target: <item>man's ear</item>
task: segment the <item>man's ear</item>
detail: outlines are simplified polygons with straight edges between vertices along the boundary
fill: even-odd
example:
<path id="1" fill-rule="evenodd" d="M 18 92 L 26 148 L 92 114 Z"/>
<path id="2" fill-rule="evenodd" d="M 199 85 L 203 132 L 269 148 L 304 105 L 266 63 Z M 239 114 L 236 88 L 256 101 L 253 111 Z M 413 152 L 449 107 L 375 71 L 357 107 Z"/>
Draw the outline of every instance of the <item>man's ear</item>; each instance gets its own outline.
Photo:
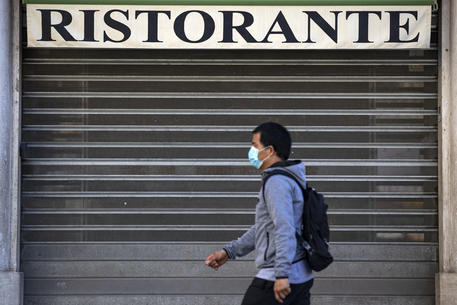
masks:
<path id="1" fill-rule="evenodd" d="M 270 147 L 272 152 L 273 152 L 273 155 L 277 155 L 276 151 L 275 150 L 273 145 L 268 146 Z"/>

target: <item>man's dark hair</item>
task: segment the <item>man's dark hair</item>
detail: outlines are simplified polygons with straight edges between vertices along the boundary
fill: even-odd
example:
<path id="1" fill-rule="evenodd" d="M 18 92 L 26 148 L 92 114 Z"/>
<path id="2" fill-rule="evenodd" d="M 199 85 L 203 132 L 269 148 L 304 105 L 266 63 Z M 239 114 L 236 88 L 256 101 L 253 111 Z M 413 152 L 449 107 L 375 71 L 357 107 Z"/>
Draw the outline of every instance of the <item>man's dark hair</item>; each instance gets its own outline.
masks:
<path id="1" fill-rule="evenodd" d="M 277 123 L 273 122 L 268 122 L 260 124 L 252 131 L 252 135 L 260 132 L 260 141 L 264 147 L 272 145 L 280 159 L 286 160 L 289 158 L 291 149 L 291 137 L 287 129 L 283 126 Z"/>

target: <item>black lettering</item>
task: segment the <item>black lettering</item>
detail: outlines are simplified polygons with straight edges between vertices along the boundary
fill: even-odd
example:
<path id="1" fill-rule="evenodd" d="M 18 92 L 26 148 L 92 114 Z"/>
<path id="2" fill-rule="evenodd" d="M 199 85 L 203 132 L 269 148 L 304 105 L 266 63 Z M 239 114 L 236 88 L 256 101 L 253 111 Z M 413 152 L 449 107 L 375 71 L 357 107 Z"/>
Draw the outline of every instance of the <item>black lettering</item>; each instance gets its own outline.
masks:
<path id="1" fill-rule="evenodd" d="M 104 19 L 105 23 L 110 27 L 122 33 L 124 37 L 120 40 L 114 40 L 107 35 L 106 31 L 104 31 L 104 42 L 108 41 L 113 42 L 118 42 L 118 43 L 126 41 L 130 36 L 131 35 L 131 31 L 129 27 L 122 23 L 112 18 L 111 15 L 114 12 L 118 12 L 122 14 L 126 17 L 127 21 L 129 18 L 129 12 L 128 10 L 124 11 L 116 9 L 114 9 L 109 11 L 105 14 Z"/>
<path id="2" fill-rule="evenodd" d="M 84 39 L 81 41 L 95 42 L 99 40 L 95 40 L 94 35 L 94 26 L 95 12 L 98 12 L 98 10 L 79 10 L 84 13 Z"/>
<path id="3" fill-rule="evenodd" d="M 269 43 L 271 42 L 267 40 L 271 34 L 283 34 L 286 40 L 285 39 L 284 43 L 299 43 L 299 42 L 296 38 L 293 33 L 282 12 L 283 11 L 280 11 L 270 28 L 264 39 L 261 41 L 264 43 Z M 277 23 L 281 29 L 281 31 L 273 31 L 273 27 L 274 28 Z"/>
<path id="4" fill-rule="evenodd" d="M 63 10 L 47 9 L 37 9 L 41 12 L 42 30 L 42 38 L 38 41 L 55 41 L 51 35 L 51 28 L 55 29 L 65 41 L 76 41 L 76 39 L 67 31 L 65 27 L 69 25 L 72 21 L 72 15 L 68 12 Z M 59 13 L 62 18 L 61 22 L 57 24 L 51 24 L 51 12 Z"/>
<path id="5" fill-rule="evenodd" d="M 243 11 L 220 11 L 223 15 L 223 40 L 218 42 L 225 43 L 233 43 L 237 42 L 233 40 L 233 30 L 236 30 L 242 37 L 246 42 L 250 43 L 254 43 L 258 42 L 249 32 L 246 28 L 253 24 L 254 20 L 253 15 L 247 12 Z M 237 26 L 233 26 L 233 16 L 234 12 L 242 15 L 244 19 L 242 24 Z"/>
<path id="6" fill-rule="evenodd" d="M 210 15 L 203 11 L 194 10 L 184 12 L 177 17 L 174 23 L 174 29 L 176 36 L 180 39 L 185 42 L 192 43 L 200 43 L 205 41 L 209 39 L 213 34 L 215 30 L 215 25 L 214 21 Z M 191 13 L 197 13 L 201 15 L 203 19 L 204 23 L 204 31 L 202 36 L 200 39 L 193 41 L 188 38 L 185 32 L 185 21 L 187 17 Z"/>
<path id="7" fill-rule="evenodd" d="M 358 36 L 358 40 L 353 42 L 358 43 L 374 43 L 371 41 L 369 41 L 369 16 L 370 14 L 374 14 L 379 17 L 380 20 L 381 18 L 381 11 L 347 11 L 346 14 L 346 18 L 347 20 L 349 16 L 353 14 L 358 14 L 359 23 Z"/>
<path id="8" fill-rule="evenodd" d="M 406 33 L 409 34 L 409 17 L 408 20 L 402 25 L 400 25 L 400 15 L 403 14 L 409 14 L 415 17 L 416 21 L 417 19 L 417 11 L 387 11 L 390 15 L 390 37 L 388 41 L 385 42 L 400 42 L 404 43 L 413 42 L 417 42 L 419 38 L 419 32 L 415 37 L 415 38 L 408 40 L 400 40 L 400 29 L 402 29 L 406 30 Z"/>
<path id="9" fill-rule="evenodd" d="M 331 11 L 335 16 L 335 28 L 333 28 L 320 14 L 315 11 L 302 11 L 308 15 L 308 39 L 304 42 L 309 43 L 315 43 L 315 42 L 311 40 L 311 20 L 313 20 L 327 35 L 328 36 L 336 43 L 338 42 L 338 14 L 342 11 Z"/>
<path id="10" fill-rule="evenodd" d="M 142 42 L 163 42 L 158 39 L 158 15 L 161 14 L 165 14 L 170 20 L 171 16 L 171 11 L 136 11 L 135 18 L 137 19 L 140 14 L 147 13 L 148 15 L 148 39 Z"/>

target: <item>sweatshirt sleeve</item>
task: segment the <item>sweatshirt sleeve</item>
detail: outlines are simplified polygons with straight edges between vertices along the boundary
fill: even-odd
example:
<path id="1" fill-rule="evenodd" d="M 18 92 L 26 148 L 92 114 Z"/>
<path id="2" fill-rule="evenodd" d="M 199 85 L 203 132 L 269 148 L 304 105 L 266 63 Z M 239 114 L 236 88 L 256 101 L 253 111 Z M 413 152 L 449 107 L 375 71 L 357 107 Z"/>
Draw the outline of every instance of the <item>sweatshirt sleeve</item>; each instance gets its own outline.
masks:
<path id="1" fill-rule="evenodd" d="M 265 185 L 265 198 L 267 208 L 274 225 L 275 248 L 275 277 L 289 277 L 291 267 L 297 246 L 297 242 L 295 236 L 295 232 L 293 200 L 294 182 L 289 178 L 283 176 L 277 175 L 270 178 Z"/>
<path id="2" fill-rule="evenodd" d="M 240 257 L 244 256 L 248 254 L 255 249 L 255 224 L 250 229 L 237 239 L 225 245 L 223 248 L 227 253 L 230 259 L 235 259 L 236 257 Z"/>

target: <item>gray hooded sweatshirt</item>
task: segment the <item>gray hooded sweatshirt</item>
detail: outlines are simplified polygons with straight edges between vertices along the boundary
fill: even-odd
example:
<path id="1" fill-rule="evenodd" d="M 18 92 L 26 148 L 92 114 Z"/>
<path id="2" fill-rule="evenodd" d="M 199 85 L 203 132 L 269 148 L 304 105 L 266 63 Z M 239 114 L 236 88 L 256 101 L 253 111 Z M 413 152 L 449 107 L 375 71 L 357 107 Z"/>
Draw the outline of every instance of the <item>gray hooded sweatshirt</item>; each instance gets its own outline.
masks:
<path id="1" fill-rule="evenodd" d="M 301 190 L 295 181 L 283 175 L 275 175 L 267 180 L 265 187 L 265 201 L 263 197 L 261 188 L 258 194 L 258 201 L 256 207 L 255 224 L 239 238 L 223 246 L 230 259 L 245 256 L 255 249 L 255 261 L 257 269 L 268 268 L 274 268 L 274 276 L 278 278 L 289 277 L 292 271 L 292 264 L 305 257 L 305 250 L 297 241 L 295 232 L 301 234 L 301 230 L 303 207 L 303 196 Z M 305 167 L 302 161 L 284 161 L 275 164 L 264 171 L 263 176 L 267 175 L 269 171 L 278 169 L 286 171 L 294 175 L 305 188 Z M 313 278 L 312 272 L 304 259 L 307 265 L 305 278 Z"/>

